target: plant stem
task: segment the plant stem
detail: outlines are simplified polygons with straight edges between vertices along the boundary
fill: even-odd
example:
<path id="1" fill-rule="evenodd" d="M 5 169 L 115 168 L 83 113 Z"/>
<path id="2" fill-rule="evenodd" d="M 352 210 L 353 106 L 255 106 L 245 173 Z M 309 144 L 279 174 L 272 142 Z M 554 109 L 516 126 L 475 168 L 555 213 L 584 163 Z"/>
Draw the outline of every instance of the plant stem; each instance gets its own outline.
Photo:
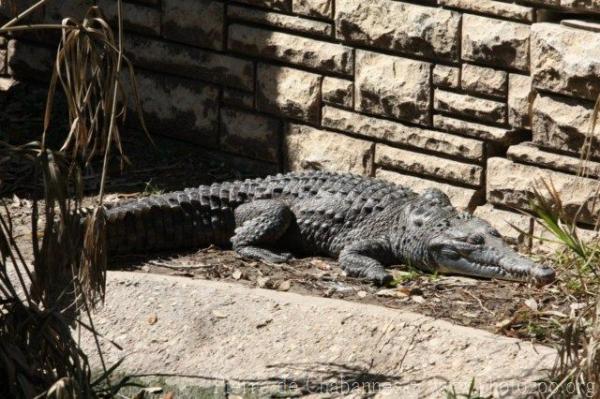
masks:
<path id="1" fill-rule="evenodd" d="M 32 13 L 38 8 L 47 2 L 49 0 L 40 0 L 35 4 L 30 7 L 19 14 L 0 28 L 0 32 L 2 32 L 7 28 L 13 25 L 21 20 L 25 18 L 30 14 Z"/>
<path id="2" fill-rule="evenodd" d="M 118 56 L 116 70 L 116 80 L 114 84 L 112 103 L 112 107 L 110 117 L 110 121 L 106 149 L 104 156 L 102 172 L 99 193 L 99 204 L 103 204 L 104 193 L 109 155 L 111 147 L 112 139 L 115 127 L 116 115 L 116 110 L 118 95 L 118 90 L 119 86 L 118 81 L 121 71 L 123 56 L 123 37 L 122 0 L 118 0 L 117 8 L 118 30 Z"/>

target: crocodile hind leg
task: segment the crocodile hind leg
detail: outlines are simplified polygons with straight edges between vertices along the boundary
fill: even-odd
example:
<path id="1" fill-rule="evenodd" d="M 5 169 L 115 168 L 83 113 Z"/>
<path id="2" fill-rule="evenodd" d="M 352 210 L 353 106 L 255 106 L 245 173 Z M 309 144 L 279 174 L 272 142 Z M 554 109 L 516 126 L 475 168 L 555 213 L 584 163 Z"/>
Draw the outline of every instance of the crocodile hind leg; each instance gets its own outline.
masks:
<path id="1" fill-rule="evenodd" d="M 235 234 L 231 239 L 233 249 L 242 257 L 274 263 L 284 263 L 292 258 L 291 254 L 287 253 L 278 252 L 272 249 L 280 238 L 285 234 L 294 218 L 292 212 L 288 206 L 281 201 L 273 200 L 259 200 L 241 205 L 235 210 L 235 215 L 236 225 Z"/>
<path id="2" fill-rule="evenodd" d="M 392 280 L 392 276 L 385 271 L 384 265 L 388 265 L 393 263 L 392 251 L 388 242 L 384 240 L 372 239 L 362 240 L 346 245 L 340 253 L 338 259 L 341 267 L 346 272 L 348 276 L 365 278 L 374 282 L 380 285 L 384 285 L 388 283 Z"/>

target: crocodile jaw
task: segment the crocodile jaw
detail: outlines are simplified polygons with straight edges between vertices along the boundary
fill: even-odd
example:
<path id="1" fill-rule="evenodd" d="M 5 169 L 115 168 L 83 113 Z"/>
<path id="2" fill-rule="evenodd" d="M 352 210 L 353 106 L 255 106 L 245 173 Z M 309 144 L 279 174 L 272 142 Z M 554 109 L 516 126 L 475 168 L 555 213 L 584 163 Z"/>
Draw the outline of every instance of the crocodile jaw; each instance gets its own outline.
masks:
<path id="1" fill-rule="evenodd" d="M 460 243 L 460 245 L 443 247 L 436 251 L 434 261 L 439 272 L 486 278 L 492 278 L 515 281 L 530 282 L 540 285 L 551 283 L 555 278 L 555 271 L 550 267 L 536 263 L 530 259 L 519 254 L 505 244 L 500 247 L 483 246 Z"/>

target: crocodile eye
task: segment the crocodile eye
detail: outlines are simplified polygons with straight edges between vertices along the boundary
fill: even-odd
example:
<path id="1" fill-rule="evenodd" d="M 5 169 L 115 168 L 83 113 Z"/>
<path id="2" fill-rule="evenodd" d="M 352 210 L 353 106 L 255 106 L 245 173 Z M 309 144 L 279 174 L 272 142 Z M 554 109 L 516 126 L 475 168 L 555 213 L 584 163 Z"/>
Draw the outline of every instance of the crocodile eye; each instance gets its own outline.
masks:
<path id="1" fill-rule="evenodd" d="M 482 235 L 478 234 L 474 234 L 472 235 L 467 238 L 468 243 L 475 245 L 480 245 L 484 243 L 485 242 L 485 238 Z"/>

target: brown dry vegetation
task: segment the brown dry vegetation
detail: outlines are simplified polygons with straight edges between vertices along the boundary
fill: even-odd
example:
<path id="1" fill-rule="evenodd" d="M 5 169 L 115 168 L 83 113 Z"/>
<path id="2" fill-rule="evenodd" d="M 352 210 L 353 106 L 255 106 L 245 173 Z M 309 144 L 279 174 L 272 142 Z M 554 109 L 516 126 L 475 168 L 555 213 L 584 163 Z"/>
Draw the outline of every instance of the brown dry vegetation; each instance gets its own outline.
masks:
<path id="1" fill-rule="evenodd" d="M 9 166 L 19 165 L 19 171 L 25 171 L 44 196 L 42 202 L 34 195 L 31 204 L 29 247 L 34 258 L 29 262 L 16 239 L 11 209 L 2 199 L 0 217 L 0 370 L 3 383 L 0 387 L 0 397 L 54 397 L 59 398 L 113 396 L 123 383 L 111 384 L 110 375 L 113 369 L 103 363 L 104 373 L 93 379 L 87 356 L 80 348 L 69 327 L 75 325 L 93 331 L 94 325 L 90 310 L 104 295 L 106 260 L 104 245 L 104 223 L 103 190 L 111 146 L 121 149 L 117 115 L 123 115 L 126 102 L 119 78 L 123 61 L 120 31 L 118 41 L 97 7 L 91 7 L 82 22 L 67 18 L 59 25 L 27 25 L 27 17 L 47 1 L 42 0 L 17 15 L 0 29 L 12 33 L 40 29 L 58 29 L 62 34 L 50 83 L 40 141 L 17 146 L 0 142 L 0 168 L 4 173 L 0 185 L 4 193 L 14 188 L 6 185 L 19 180 L 10 177 Z M 81 171 L 94 156 L 102 155 L 104 160 L 95 211 L 81 224 L 81 207 L 83 192 Z M 66 99 L 69 119 L 69 130 L 63 143 L 57 148 L 50 147 L 47 141 L 55 95 L 58 87 Z"/>

